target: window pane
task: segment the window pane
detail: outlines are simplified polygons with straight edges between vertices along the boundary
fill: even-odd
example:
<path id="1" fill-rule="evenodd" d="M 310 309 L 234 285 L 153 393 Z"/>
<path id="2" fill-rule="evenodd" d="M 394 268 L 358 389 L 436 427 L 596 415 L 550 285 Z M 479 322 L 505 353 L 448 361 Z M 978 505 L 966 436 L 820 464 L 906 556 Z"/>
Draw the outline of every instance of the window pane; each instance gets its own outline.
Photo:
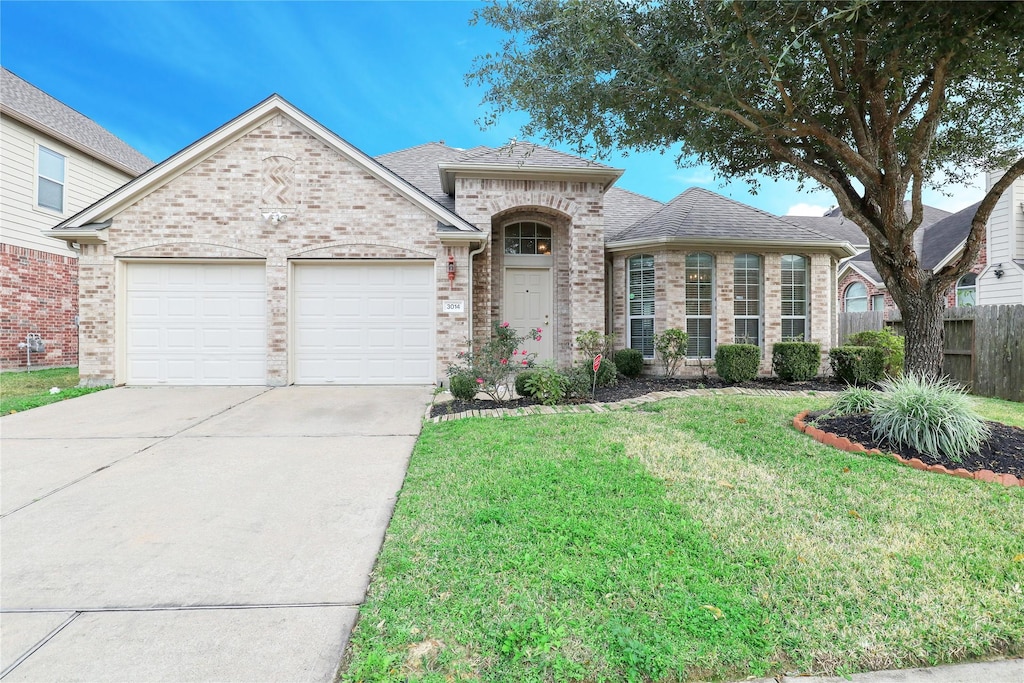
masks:
<path id="1" fill-rule="evenodd" d="M 63 185 L 40 177 L 38 181 L 38 192 L 37 200 L 39 206 L 53 209 L 59 211 L 63 212 Z"/>
<path id="2" fill-rule="evenodd" d="M 507 226 L 505 229 L 505 234 L 506 238 L 518 238 L 520 235 L 520 228 L 521 224 L 518 223 Z"/>
<path id="3" fill-rule="evenodd" d="M 539 238 L 546 238 L 550 239 L 552 235 L 551 227 L 540 224 L 536 224 L 536 236 Z"/>
<path id="4" fill-rule="evenodd" d="M 781 327 L 782 337 L 782 341 L 805 341 L 805 320 L 801 319 L 783 319 Z"/>
<path id="5" fill-rule="evenodd" d="M 759 335 L 759 320 L 755 319 L 736 319 L 735 343 L 740 344 L 746 344 L 759 345 L 760 338 Z"/>
<path id="6" fill-rule="evenodd" d="M 957 306 L 975 306 L 975 290 L 974 286 L 969 288 L 959 288 L 957 291 Z"/>
<path id="7" fill-rule="evenodd" d="M 644 356 L 648 358 L 654 358 L 654 322 L 653 318 L 639 318 L 630 321 L 630 348 L 641 350 Z"/>
<path id="8" fill-rule="evenodd" d="M 853 283 L 847 288 L 845 298 L 845 310 L 848 312 L 863 312 L 868 310 L 867 290 L 865 285 L 861 283 Z"/>
<path id="9" fill-rule="evenodd" d="M 63 156 L 41 146 L 39 148 L 39 174 L 47 178 L 62 184 L 64 182 L 65 160 Z"/>
<path id="10" fill-rule="evenodd" d="M 704 318 L 692 318 L 687 320 L 687 332 L 689 336 L 688 343 L 687 356 L 694 358 L 709 358 L 711 355 L 711 320 Z"/>
<path id="11" fill-rule="evenodd" d="M 879 294 L 871 296 L 871 310 L 878 311 L 884 310 L 885 306 L 885 300 L 884 295 Z"/>
<path id="12" fill-rule="evenodd" d="M 504 250 L 506 254 L 520 254 L 520 243 L 518 238 L 508 238 L 508 236 L 505 240 L 505 250 Z"/>

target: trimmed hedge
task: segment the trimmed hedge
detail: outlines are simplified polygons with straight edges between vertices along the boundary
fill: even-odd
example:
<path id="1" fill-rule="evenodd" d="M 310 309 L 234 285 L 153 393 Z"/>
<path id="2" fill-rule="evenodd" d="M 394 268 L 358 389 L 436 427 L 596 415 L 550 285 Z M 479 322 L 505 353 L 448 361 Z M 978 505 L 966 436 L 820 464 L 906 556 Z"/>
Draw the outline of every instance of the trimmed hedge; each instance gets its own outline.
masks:
<path id="1" fill-rule="evenodd" d="M 731 383 L 736 383 L 753 380 L 757 375 L 761 355 L 759 346 L 747 344 L 719 344 L 715 354 L 715 368 L 718 375 L 724 380 Z"/>
<path id="2" fill-rule="evenodd" d="M 891 377 L 898 377 L 902 372 L 904 361 L 904 338 L 894 333 L 890 328 L 886 327 L 881 330 L 870 330 L 860 332 L 850 335 L 846 341 L 845 346 L 859 346 L 874 347 L 882 349 L 885 357 L 885 374 Z"/>
<path id="3" fill-rule="evenodd" d="M 460 400 L 469 401 L 474 399 L 479 390 L 479 386 L 475 378 L 467 374 L 456 374 L 451 377 L 449 381 L 449 390 L 453 397 Z"/>
<path id="4" fill-rule="evenodd" d="M 644 360 L 642 352 L 637 349 L 628 348 L 617 351 L 614 355 L 614 363 L 620 373 L 629 378 L 637 377 L 642 373 Z"/>
<path id="5" fill-rule="evenodd" d="M 886 354 L 883 348 L 864 346 L 843 346 L 830 349 L 830 364 L 834 376 L 850 385 L 858 385 L 881 381 L 884 376 L 886 367 Z"/>
<path id="6" fill-rule="evenodd" d="M 810 380 L 817 376 L 821 358 L 820 344 L 807 342 L 780 342 L 773 345 L 772 369 L 778 377 L 785 381 L 805 381 Z"/>

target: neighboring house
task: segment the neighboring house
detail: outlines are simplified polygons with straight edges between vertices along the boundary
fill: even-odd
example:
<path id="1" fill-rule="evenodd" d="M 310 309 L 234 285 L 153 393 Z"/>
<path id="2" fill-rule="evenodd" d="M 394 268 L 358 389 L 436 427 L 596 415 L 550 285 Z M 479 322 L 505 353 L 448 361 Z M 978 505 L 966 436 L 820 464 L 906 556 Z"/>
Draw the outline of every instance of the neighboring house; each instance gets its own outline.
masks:
<path id="1" fill-rule="evenodd" d="M 750 341 L 766 349 L 764 371 L 769 368 L 772 343 L 800 337 L 831 346 L 836 338 L 835 277 L 838 261 L 857 252 L 844 240 L 701 190 L 688 190 L 667 205 L 612 186 L 624 171 L 532 144 L 462 150 L 436 142 L 372 158 L 275 95 L 54 228 L 55 237 L 80 245 L 81 371 L 85 382 L 127 384 L 420 384 L 440 382 L 468 339 L 486 336 L 494 324 L 506 321 L 518 329 L 541 328 L 542 334 L 526 348 L 563 366 L 573 360 L 575 337 L 586 330 L 612 331 L 619 342 L 653 356 L 652 335 L 674 325 L 690 330 L 692 355 L 710 356 L 719 342 Z"/>
<path id="2" fill-rule="evenodd" d="M 114 190 L 153 165 L 151 161 L 95 123 L 0 66 L 0 367 L 7 369 L 27 366 L 28 358 L 25 346 L 30 335 L 38 335 L 46 350 L 32 355 L 32 365 L 53 366 L 75 365 L 78 360 L 78 271 L 76 250 L 65 242 L 42 233 Z"/>

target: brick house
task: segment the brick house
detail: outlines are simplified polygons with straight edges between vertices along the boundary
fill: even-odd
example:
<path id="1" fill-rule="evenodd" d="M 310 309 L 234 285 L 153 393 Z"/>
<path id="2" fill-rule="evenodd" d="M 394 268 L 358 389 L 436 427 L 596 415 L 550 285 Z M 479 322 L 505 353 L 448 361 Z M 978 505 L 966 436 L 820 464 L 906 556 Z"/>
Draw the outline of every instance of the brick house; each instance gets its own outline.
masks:
<path id="1" fill-rule="evenodd" d="M 573 360 L 575 336 L 590 329 L 615 333 L 619 343 L 653 356 L 652 335 L 670 326 L 690 330 L 693 357 L 711 355 L 717 343 L 748 340 L 764 348 L 768 371 L 771 344 L 789 336 L 819 341 L 826 349 L 836 341 L 835 276 L 839 260 L 856 252 L 847 241 L 702 190 L 690 190 L 666 204 L 612 186 L 624 171 L 532 144 L 463 150 L 436 142 L 372 158 L 275 95 L 59 225 L 52 234 L 80 247 L 81 371 L 84 382 L 127 384 L 379 384 L 440 382 L 468 338 L 485 336 L 497 321 L 543 331 L 529 349 L 564 366 Z"/>
<path id="2" fill-rule="evenodd" d="M 9 369 L 27 366 L 30 358 L 24 347 L 30 335 L 38 335 L 46 350 L 31 355 L 32 366 L 70 366 L 78 362 L 78 253 L 65 242 L 42 233 L 103 197 L 152 166 L 152 162 L 88 118 L 75 111 L 0 66 L 0 259 L 0 368 Z"/>

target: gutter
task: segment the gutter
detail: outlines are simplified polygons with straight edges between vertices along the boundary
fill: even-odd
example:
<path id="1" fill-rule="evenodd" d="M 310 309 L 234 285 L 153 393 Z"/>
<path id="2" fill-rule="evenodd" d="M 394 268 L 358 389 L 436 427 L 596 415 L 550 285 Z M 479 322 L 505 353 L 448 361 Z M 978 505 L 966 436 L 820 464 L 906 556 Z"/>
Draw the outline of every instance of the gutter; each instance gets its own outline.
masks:
<path id="1" fill-rule="evenodd" d="M 641 248 L 667 246 L 679 246 L 706 249 L 716 246 L 724 246 L 734 250 L 738 248 L 749 248 L 755 250 L 769 249 L 773 251 L 798 250 L 827 251 L 853 257 L 859 253 L 848 241 L 767 240 L 736 239 L 717 237 L 707 238 L 691 237 L 684 238 L 676 237 L 661 237 L 659 238 L 645 238 L 609 243 L 605 245 L 606 250 L 613 253 Z"/>

